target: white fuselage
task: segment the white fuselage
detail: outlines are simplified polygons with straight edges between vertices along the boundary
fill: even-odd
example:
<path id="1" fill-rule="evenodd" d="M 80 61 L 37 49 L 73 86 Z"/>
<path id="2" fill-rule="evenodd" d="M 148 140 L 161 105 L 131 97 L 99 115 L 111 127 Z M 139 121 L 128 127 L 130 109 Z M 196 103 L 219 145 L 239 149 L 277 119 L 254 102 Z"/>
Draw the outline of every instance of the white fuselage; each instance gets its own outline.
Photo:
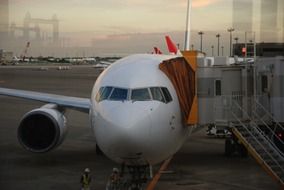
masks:
<path id="1" fill-rule="evenodd" d="M 92 127 L 97 143 L 106 156 L 119 163 L 124 163 L 130 165 L 135 165 L 156 164 L 168 158 L 172 155 L 176 153 L 189 135 L 190 128 L 185 126 L 182 121 L 180 108 L 178 98 L 174 87 L 169 79 L 159 68 L 159 64 L 164 61 L 176 57 L 174 56 L 144 54 L 142 55 L 134 55 L 121 59 L 113 64 L 100 75 L 95 84 L 92 93 L 91 102 L 92 106 L 90 115 Z M 110 98 L 100 101 L 97 100 L 99 90 L 104 87 L 109 87 L 127 89 L 127 98 L 123 100 L 113 100 Z M 167 88 L 171 95 L 172 100 L 167 103 L 155 100 L 151 94 L 150 87 L 163 87 Z M 152 98 L 148 100 L 140 101 L 132 99 L 132 89 L 148 88 Z"/>

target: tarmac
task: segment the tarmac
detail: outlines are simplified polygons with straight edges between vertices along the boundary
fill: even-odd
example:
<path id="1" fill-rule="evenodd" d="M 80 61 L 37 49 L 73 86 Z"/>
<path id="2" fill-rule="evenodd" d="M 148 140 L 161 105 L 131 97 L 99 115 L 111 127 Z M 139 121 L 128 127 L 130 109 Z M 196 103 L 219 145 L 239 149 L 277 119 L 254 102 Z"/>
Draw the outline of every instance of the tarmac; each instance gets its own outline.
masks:
<path id="1" fill-rule="evenodd" d="M 68 129 L 68 133 L 63 144 L 56 149 L 44 154 L 35 154 L 24 150 L 18 142 L 17 137 L 17 127 L 23 115 L 27 112 L 44 105 L 38 102 L 8 97 L 0 96 L 0 189 L 7 190 L 11 189 L 16 190 L 21 189 L 60 190 L 65 189 L 72 190 L 76 190 L 80 189 L 80 177 L 85 167 L 90 167 L 92 176 L 92 190 L 98 190 L 105 189 L 106 184 L 113 167 L 120 167 L 103 155 L 97 155 L 95 151 L 95 142 L 90 128 L 88 115 L 76 111 L 70 110 L 66 113 Z M 235 190 L 245 189 L 252 190 L 264 190 L 281 189 L 251 157 L 243 158 L 237 156 L 230 158 L 224 157 L 224 139 L 212 138 L 206 136 L 204 128 L 191 136 L 180 150 L 173 158 L 169 165 L 167 171 L 163 173 L 155 188 L 157 190 L 201 190 L 205 189 L 212 190 L 224 190 L 228 189 Z M 54 66 L 46 70 L 36 66 L 28 67 L 20 67 L 16 66 L 10 67 L 0 66 L 0 87 L 28 90 L 81 97 L 90 97 L 91 91 L 94 83 L 100 71 L 88 66 L 71 66 L 71 70 L 57 70 Z M 159 170 L 159 165 L 154 166 L 154 173 Z"/>

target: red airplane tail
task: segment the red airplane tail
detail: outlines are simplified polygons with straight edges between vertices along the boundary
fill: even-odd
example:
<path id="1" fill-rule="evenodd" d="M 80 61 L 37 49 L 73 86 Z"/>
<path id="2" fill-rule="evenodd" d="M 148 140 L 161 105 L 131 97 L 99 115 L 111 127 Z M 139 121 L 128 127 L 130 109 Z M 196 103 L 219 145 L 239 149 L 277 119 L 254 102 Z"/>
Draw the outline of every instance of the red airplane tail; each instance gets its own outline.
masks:
<path id="1" fill-rule="evenodd" d="M 154 50 L 153 54 L 163 54 L 161 50 L 159 48 L 155 47 L 154 46 Z"/>
<path id="2" fill-rule="evenodd" d="M 165 36 L 167 45 L 168 47 L 169 52 L 173 54 L 177 54 L 178 50 L 176 46 L 173 42 L 169 36 Z"/>

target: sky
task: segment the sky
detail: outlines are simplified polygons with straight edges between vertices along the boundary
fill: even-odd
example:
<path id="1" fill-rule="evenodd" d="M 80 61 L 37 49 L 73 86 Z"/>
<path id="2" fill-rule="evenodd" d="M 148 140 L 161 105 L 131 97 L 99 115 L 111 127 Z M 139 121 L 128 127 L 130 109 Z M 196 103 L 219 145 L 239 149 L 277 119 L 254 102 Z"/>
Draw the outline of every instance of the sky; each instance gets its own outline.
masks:
<path id="1" fill-rule="evenodd" d="M 159 32 L 165 30 L 180 30 L 184 28 L 186 9 L 186 4 L 187 0 L 154 0 L 156 1 L 148 0 L 103 0 L 105 1 L 97 0 L 44 0 L 10 0 L 10 21 L 21 24 L 24 16 L 27 12 L 31 13 L 32 17 L 48 18 L 56 13 L 61 22 L 61 28 L 62 32 L 95 31 L 101 31 L 109 33 L 118 32 L 116 33 L 139 32 Z M 193 0 L 193 7 L 198 11 L 206 11 L 206 9 L 212 5 L 220 3 L 222 4 L 229 0 L 201 0 Z M 208 13 L 215 8 L 211 7 Z M 217 16 L 216 13 L 213 15 Z"/>
<path id="2" fill-rule="evenodd" d="M 151 47 L 157 45 L 163 46 L 163 35 L 170 34 L 177 43 L 183 44 L 183 35 L 185 28 L 185 20 L 186 16 L 187 0 L 102 0 L 9 0 L 9 17 L 10 23 L 14 23 L 18 26 L 22 26 L 24 17 L 28 11 L 33 18 L 50 19 L 55 13 L 59 21 L 60 38 L 64 41 L 64 46 L 69 47 L 78 47 L 82 48 L 93 47 L 92 51 L 114 53 L 115 49 L 122 47 L 117 52 L 129 53 L 140 52 L 151 51 Z M 215 37 L 215 33 L 221 33 L 224 43 L 228 41 L 228 37 L 227 28 L 232 27 L 232 0 L 193 0 L 192 19 L 192 42 L 197 48 L 199 39 L 197 31 L 206 31 L 208 41 L 207 48 L 209 52 Z M 41 33 L 47 32 L 51 36 L 51 28 L 41 24 Z M 160 48 L 165 51 L 165 47 Z"/>

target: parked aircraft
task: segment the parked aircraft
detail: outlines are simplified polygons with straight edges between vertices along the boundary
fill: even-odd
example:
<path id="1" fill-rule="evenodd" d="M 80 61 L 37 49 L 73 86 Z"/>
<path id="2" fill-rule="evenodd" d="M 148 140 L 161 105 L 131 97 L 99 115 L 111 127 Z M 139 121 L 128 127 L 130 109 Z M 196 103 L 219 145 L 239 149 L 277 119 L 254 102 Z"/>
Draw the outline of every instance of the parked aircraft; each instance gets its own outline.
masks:
<path id="1" fill-rule="evenodd" d="M 24 115 L 19 125 L 18 132 L 18 140 L 24 148 L 32 152 L 39 153 L 43 153 L 51 150 L 60 145 L 63 141 L 67 130 L 66 119 L 64 115 L 64 109 L 74 109 L 89 114 L 93 132 L 98 148 L 108 157 L 116 162 L 133 168 L 140 178 L 144 177 L 150 166 L 162 162 L 176 153 L 190 134 L 191 128 L 185 126 L 178 96 L 173 84 L 167 76 L 159 67 L 162 62 L 179 57 L 175 55 L 147 54 L 138 54 L 129 56 L 119 60 L 112 64 L 105 70 L 101 74 L 96 81 L 90 98 L 84 98 L 64 96 L 44 93 L 12 89 L 0 88 L 0 95 L 10 96 L 39 101 L 48 103 L 40 108 L 32 110 Z M 140 182 L 135 181 L 139 186 Z"/>

